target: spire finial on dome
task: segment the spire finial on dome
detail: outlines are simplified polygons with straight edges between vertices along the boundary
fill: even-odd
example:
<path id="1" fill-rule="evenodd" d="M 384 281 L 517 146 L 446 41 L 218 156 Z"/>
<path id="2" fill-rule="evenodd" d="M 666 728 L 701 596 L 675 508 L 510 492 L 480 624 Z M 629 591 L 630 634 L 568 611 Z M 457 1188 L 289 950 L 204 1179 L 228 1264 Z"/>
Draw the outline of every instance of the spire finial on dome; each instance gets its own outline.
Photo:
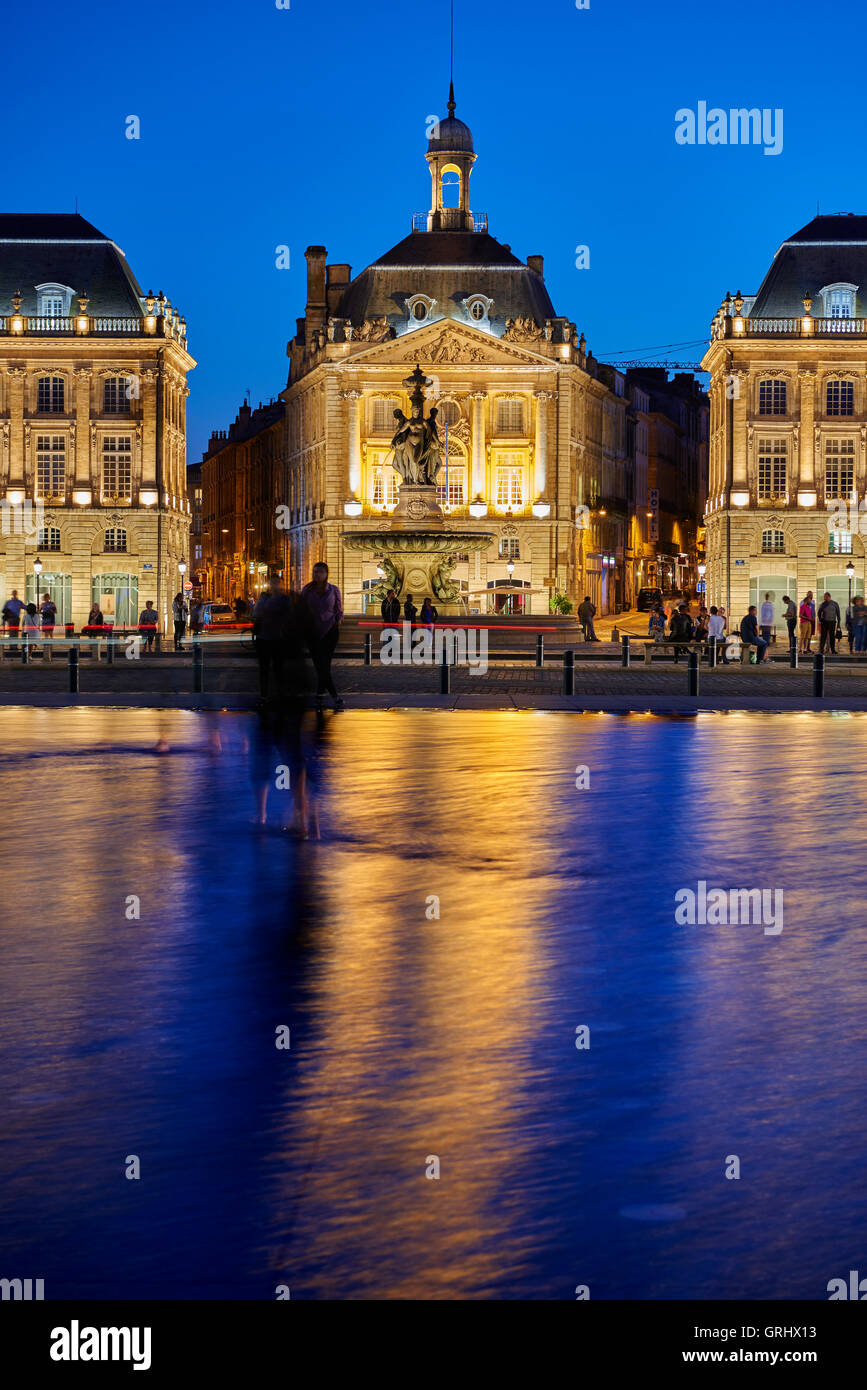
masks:
<path id="1" fill-rule="evenodd" d="M 456 106 L 454 94 L 454 85 L 452 80 L 450 83 L 450 88 L 449 99 L 447 104 L 450 117 L 454 117 Z"/>
<path id="2" fill-rule="evenodd" d="M 450 7 L 450 87 L 448 107 L 450 117 L 454 117 L 456 106 L 454 95 L 454 85 L 453 81 L 454 63 L 454 0 L 451 0 Z"/>

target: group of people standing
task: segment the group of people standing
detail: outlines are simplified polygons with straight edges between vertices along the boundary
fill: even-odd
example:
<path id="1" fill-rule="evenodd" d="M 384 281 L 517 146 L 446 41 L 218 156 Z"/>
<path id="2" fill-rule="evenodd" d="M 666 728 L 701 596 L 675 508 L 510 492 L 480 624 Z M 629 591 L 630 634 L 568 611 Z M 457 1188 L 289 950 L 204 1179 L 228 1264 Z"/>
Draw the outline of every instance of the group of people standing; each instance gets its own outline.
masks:
<path id="1" fill-rule="evenodd" d="M 57 611 L 56 606 L 49 593 L 45 593 L 40 607 L 35 602 L 25 603 L 19 598 L 17 590 L 13 590 L 11 596 L 5 603 L 2 612 L 2 620 L 12 640 L 11 654 L 18 654 L 17 642 L 19 637 L 31 647 L 41 641 L 46 659 L 51 660 L 52 642 L 56 625 Z"/>
<path id="2" fill-rule="evenodd" d="M 429 596 L 424 598 L 420 612 L 414 603 L 412 594 L 408 594 L 402 607 L 394 589 L 390 588 L 380 606 L 382 617 L 385 623 L 392 624 L 397 623 L 402 619 L 415 624 L 417 619 L 419 624 L 432 630 L 439 615 Z"/>

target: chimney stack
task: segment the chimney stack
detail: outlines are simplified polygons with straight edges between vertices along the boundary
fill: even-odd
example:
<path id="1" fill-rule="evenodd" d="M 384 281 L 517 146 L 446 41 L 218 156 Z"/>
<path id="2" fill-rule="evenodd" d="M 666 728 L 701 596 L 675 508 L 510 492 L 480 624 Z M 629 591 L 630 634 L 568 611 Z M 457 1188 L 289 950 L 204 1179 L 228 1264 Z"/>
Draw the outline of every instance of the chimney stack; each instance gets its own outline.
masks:
<path id="1" fill-rule="evenodd" d="M 351 280 L 351 266 L 347 264 L 333 264 L 326 267 L 327 292 L 327 306 L 329 315 L 334 315 L 344 292 Z"/>
<path id="2" fill-rule="evenodd" d="M 326 271 L 327 249 L 322 246 L 309 246 L 305 253 L 307 264 L 307 293 L 306 316 L 308 330 L 313 332 L 325 323 L 327 310 L 326 289 Z"/>
<path id="3" fill-rule="evenodd" d="M 527 257 L 527 264 L 529 268 L 539 274 L 540 277 L 544 278 L 543 272 L 544 258 L 542 255 L 532 255 Z"/>

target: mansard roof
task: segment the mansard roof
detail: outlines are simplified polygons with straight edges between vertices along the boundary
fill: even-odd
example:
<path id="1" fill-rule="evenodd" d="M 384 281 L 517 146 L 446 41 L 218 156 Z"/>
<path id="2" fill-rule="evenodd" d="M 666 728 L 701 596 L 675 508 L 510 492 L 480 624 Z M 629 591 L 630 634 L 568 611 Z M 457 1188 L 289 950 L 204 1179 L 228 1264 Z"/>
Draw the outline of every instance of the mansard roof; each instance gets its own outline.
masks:
<path id="1" fill-rule="evenodd" d="M 78 213 L 0 213 L 0 314 L 11 312 L 13 295 L 20 291 L 24 314 L 36 315 L 38 311 L 36 285 L 55 283 L 72 288 L 76 294 L 88 294 L 88 314 L 111 317 L 140 316 L 142 291 L 120 247 Z"/>
<path id="2" fill-rule="evenodd" d="M 405 301 L 415 294 L 423 294 L 437 301 L 436 315 L 463 318 L 462 301 L 476 292 L 493 299 L 489 318 L 494 332 L 503 332 L 507 318 L 529 317 L 540 326 L 557 315 L 540 273 L 523 262 L 487 232 L 451 231 L 413 232 L 367 267 L 348 287 L 336 311 L 337 317 L 349 319 L 358 326 L 365 320 L 386 316 L 397 327 L 407 324 Z"/>
<path id="3" fill-rule="evenodd" d="M 854 284 L 857 288 L 854 317 L 867 317 L 867 216 L 842 213 L 818 215 L 784 241 L 778 250 L 750 309 L 752 317 L 787 317 L 803 313 L 802 300 L 806 294 L 815 299 L 821 289 L 833 284 Z M 822 315 L 822 305 L 814 302 L 812 313 Z"/>

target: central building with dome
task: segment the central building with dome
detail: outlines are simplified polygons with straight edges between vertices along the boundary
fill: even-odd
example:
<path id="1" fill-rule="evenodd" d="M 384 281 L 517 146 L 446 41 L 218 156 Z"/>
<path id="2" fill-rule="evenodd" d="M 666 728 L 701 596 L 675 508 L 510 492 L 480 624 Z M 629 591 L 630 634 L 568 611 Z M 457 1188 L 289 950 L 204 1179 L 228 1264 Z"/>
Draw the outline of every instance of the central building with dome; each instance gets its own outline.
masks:
<path id="1" fill-rule="evenodd" d="M 431 178 L 431 210 L 413 218 L 411 232 L 354 278 L 348 263 L 329 263 L 325 246 L 307 248 L 307 303 L 287 350 L 291 365 L 285 392 L 286 566 L 293 587 L 309 580 L 314 562 L 325 559 L 351 613 L 378 603 L 381 591 L 377 537 L 397 503 L 399 479 L 391 464 L 395 411 L 410 409 L 404 382 L 418 363 L 428 379 L 448 457 L 438 482 L 447 527 L 466 528 L 468 520 L 492 533 L 489 551 L 460 557 L 453 573 L 470 610 L 545 613 L 555 592 L 579 600 L 588 592 L 603 613 L 630 602 L 641 540 L 630 535 L 626 458 L 628 403 L 623 375 L 594 361 L 570 319 L 558 315 L 545 285 L 542 255 L 519 256 L 489 233 L 485 217 L 470 210 L 470 180 L 476 157 L 471 129 L 456 117 L 453 88 L 446 118 L 431 126 L 426 156 Z M 340 539 L 346 527 L 370 531 L 370 551 L 345 551 Z"/>

